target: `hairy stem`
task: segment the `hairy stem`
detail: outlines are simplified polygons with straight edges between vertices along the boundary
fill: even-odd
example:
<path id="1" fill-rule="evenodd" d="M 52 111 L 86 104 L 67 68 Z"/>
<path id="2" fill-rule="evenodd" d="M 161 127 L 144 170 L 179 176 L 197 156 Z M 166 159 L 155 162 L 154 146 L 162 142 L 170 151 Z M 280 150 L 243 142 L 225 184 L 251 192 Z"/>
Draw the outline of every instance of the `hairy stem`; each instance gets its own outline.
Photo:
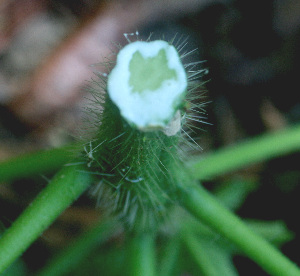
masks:
<path id="1" fill-rule="evenodd" d="M 41 234 L 59 215 L 89 187 L 92 182 L 92 178 L 90 174 L 83 172 L 81 167 L 77 166 L 65 166 L 55 177 L 27 208 L 3 235 L 0 240 L 0 273 L 2 272 L 34 242 Z"/>

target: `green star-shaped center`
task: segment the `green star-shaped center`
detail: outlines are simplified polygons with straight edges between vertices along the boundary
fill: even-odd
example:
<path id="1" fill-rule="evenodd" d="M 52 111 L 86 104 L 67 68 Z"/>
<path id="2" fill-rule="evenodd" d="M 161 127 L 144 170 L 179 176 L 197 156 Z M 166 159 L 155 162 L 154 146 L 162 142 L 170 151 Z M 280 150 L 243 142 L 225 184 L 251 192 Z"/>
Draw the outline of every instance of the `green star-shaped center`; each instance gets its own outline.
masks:
<path id="1" fill-rule="evenodd" d="M 141 93 L 146 90 L 154 91 L 161 87 L 163 81 L 172 79 L 176 79 L 176 71 L 168 67 L 168 63 L 165 49 L 161 49 L 156 56 L 149 58 L 144 58 L 140 52 L 136 51 L 133 55 L 129 65 L 130 74 L 129 85 L 132 87 L 132 91 L 135 92 Z"/>

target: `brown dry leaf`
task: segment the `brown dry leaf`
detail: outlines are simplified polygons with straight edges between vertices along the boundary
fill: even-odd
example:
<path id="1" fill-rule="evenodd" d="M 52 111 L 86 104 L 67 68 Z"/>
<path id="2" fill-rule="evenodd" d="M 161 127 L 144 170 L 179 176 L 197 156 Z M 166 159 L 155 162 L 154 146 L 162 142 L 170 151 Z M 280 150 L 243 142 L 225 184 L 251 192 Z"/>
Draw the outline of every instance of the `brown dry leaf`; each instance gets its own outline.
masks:
<path id="1" fill-rule="evenodd" d="M 47 0 L 20 0 L 16 1 L 6 0 L 0 2 L 0 54 L 5 48 L 9 47 L 9 43 L 13 36 L 24 23 L 29 19 L 46 8 L 47 4 Z"/>
<path id="2" fill-rule="evenodd" d="M 266 99 L 265 99 L 262 103 L 260 110 L 262 119 L 267 129 L 272 131 L 277 130 L 284 129 L 288 124 L 286 119 L 282 113 L 278 110 L 270 100 Z"/>

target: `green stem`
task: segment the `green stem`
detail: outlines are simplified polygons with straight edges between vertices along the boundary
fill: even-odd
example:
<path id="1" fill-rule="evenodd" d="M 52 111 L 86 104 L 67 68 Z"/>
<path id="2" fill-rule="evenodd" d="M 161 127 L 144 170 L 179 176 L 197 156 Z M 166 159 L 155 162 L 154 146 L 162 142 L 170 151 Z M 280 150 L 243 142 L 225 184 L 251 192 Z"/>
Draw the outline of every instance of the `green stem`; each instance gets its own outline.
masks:
<path id="1" fill-rule="evenodd" d="M 9 160 L 0 162 L 0 182 L 9 181 L 19 178 L 32 176 L 33 175 L 46 173 L 55 171 L 68 162 L 73 156 L 72 152 L 75 148 L 75 145 L 70 145 L 64 147 L 47 150 L 39 151 L 32 153 L 28 153 L 21 156 L 17 156 Z"/>
<path id="2" fill-rule="evenodd" d="M 152 276 L 156 275 L 155 268 L 155 242 L 154 235 L 149 233 L 141 233 L 134 236 L 132 240 L 129 249 L 129 274 L 127 275 L 134 276 L 141 276 L 139 275 L 148 276 Z"/>
<path id="3" fill-rule="evenodd" d="M 180 253 L 181 247 L 180 241 L 178 237 L 174 236 L 176 237 L 171 237 L 167 244 L 164 248 L 163 254 L 161 258 L 160 267 L 159 272 L 158 270 L 159 275 L 163 276 L 167 276 L 176 275 L 175 271 L 178 266 L 178 261 Z"/>
<path id="4" fill-rule="evenodd" d="M 286 276 L 300 276 L 300 272 L 299 268 L 274 247 L 259 236 L 253 233 L 241 220 L 229 211 L 210 195 L 204 188 L 194 185 L 196 186 L 183 187 L 179 189 L 179 194 L 182 206 L 197 218 L 202 221 L 239 247 L 245 254 L 256 262 L 266 271 L 271 275 Z"/>
<path id="5" fill-rule="evenodd" d="M 27 208 L 3 235 L 0 240 L 0 273 L 4 271 L 12 262 L 24 252 L 59 215 L 89 187 L 92 182 L 92 177 L 90 174 L 80 171 L 84 168 L 77 166 L 65 166 Z"/>
<path id="6" fill-rule="evenodd" d="M 75 268 L 82 259 L 87 256 L 93 250 L 98 247 L 116 232 L 116 221 L 101 221 L 97 225 L 87 232 L 81 236 L 72 244 L 51 260 L 37 275 L 42 276 L 55 276 L 64 275 L 68 272 Z"/>
<path id="7" fill-rule="evenodd" d="M 214 264 L 210 261 L 211 256 L 207 254 L 207 253 L 205 249 L 202 245 L 200 240 L 196 238 L 194 234 L 191 231 L 188 230 L 184 231 L 184 235 L 182 235 L 184 243 L 188 251 L 196 264 L 197 265 L 199 270 L 203 276 L 219 276 L 218 272 L 215 268 Z"/>
<path id="8" fill-rule="evenodd" d="M 198 179 L 207 179 L 239 169 L 254 163 L 264 161 L 281 155 L 290 153 L 294 151 L 300 150 L 300 125 L 298 125 L 279 132 L 267 134 L 254 138 L 246 142 L 219 150 L 207 156 L 198 157 L 192 160 L 188 163 L 194 177 Z"/>

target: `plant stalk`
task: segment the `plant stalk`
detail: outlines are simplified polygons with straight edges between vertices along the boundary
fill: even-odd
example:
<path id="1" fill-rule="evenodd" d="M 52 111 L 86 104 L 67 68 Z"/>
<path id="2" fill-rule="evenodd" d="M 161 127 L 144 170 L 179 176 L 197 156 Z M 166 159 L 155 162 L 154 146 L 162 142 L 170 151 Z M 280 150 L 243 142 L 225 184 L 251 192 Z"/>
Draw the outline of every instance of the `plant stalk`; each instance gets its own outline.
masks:
<path id="1" fill-rule="evenodd" d="M 134 276 L 156 276 L 155 267 L 156 267 L 155 262 L 155 241 L 153 233 L 141 233 L 134 236 L 130 242 L 131 242 L 129 249 L 129 274 L 127 275 Z"/>
<path id="2" fill-rule="evenodd" d="M 19 178 L 32 176 L 33 175 L 54 172 L 73 158 L 73 151 L 76 145 L 69 145 L 63 147 L 46 150 L 43 150 L 18 156 L 5 161 L 0 161 L 0 182 L 9 181 Z"/>
<path id="3" fill-rule="evenodd" d="M 107 221 L 101 221 L 90 230 L 82 235 L 67 248 L 60 253 L 51 260 L 37 275 L 40 276 L 55 276 L 64 275 L 71 271 L 78 266 L 78 265 L 90 252 L 98 247 L 115 233 L 117 225 L 115 220 Z"/>
<path id="4" fill-rule="evenodd" d="M 265 134 L 242 143 L 225 148 L 223 148 L 207 156 L 196 157 L 188 162 L 188 165 L 191 170 L 193 177 L 203 180 L 204 179 L 208 179 L 243 168 L 252 164 L 274 158 L 284 154 L 286 154 L 300 150 L 300 125 L 298 125 L 273 133 Z"/>
<path id="5" fill-rule="evenodd" d="M 300 272 L 299 268 L 279 251 L 261 237 L 254 233 L 237 217 L 221 204 L 208 192 L 202 187 L 194 185 L 195 186 L 183 187 L 179 188 L 179 195 L 182 206 L 198 219 L 205 223 L 216 231 L 235 244 L 244 253 L 250 258 L 260 265 L 263 269 L 271 275 L 278 276 L 300 276 Z"/>
<path id="6" fill-rule="evenodd" d="M 89 187 L 92 182 L 92 176 L 88 173 L 81 171 L 84 169 L 79 166 L 66 166 L 61 170 L 47 186 L 17 219 L 7 231 L 3 235 L 0 240 L 0 273 L 2 272 L 29 247 L 58 216 L 74 201 Z"/>

